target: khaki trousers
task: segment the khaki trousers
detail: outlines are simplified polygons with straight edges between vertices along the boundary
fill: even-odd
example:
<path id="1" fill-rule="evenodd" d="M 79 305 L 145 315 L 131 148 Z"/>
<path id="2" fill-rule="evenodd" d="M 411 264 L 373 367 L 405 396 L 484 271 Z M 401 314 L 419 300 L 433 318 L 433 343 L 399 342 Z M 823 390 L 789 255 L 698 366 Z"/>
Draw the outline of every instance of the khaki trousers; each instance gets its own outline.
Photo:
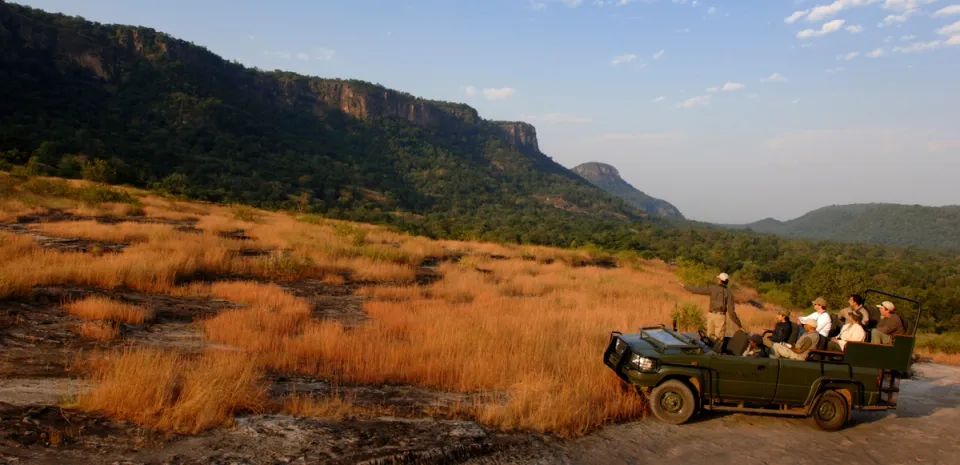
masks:
<path id="1" fill-rule="evenodd" d="M 712 312 L 708 312 L 707 317 L 707 335 L 715 341 L 723 342 L 726 332 L 726 318 L 725 314 L 716 313 Z"/>

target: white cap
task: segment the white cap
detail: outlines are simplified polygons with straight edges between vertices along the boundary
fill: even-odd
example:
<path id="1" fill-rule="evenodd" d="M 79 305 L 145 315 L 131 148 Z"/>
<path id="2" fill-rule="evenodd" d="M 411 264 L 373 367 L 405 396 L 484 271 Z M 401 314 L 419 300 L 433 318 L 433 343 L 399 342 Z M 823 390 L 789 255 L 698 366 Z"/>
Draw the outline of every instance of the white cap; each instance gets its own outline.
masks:
<path id="1" fill-rule="evenodd" d="M 724 272 L 725 273 L 721 273 L 716 277 L 719 279 L 723 281 L 727 281 L 729 280 L 729 276 L 728 274 Z"/>
<path id="2" fill-rule="evenodd" d="M 883 304 L 877 305 L 877 308 L 884 308 L 888 310 L 889 311 L 893 311 L 895 310 L 895 306 L 892 302 L 888 301 L 885 301 L 881 303 Z"/>

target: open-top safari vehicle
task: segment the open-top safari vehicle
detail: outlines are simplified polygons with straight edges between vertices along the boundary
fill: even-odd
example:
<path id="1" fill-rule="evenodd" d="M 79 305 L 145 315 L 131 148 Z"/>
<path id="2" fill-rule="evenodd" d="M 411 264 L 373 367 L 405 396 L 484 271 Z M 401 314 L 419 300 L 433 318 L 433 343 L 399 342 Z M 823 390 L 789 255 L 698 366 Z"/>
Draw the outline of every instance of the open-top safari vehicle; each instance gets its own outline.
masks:
<path id="1" fill-rule="evenodd" d="M 695 333 L 682 333 L 663 325 L 641 328 L 638 333 L 626 334 L 613 331 L 603 360 L 626 384 L 635 386 L 639 394 L 645 396 L 654 415 L 662 421 L 675 424 L 685 423 L 696 413 L 703 411 L 758 413 L 812 418 L 818 427 L 830 431 L 840 430 L 850 420 L 853 411 L 881 411 L 897 408 L 900 379 L 908 378 L 921 311 L 920 301 L 868 288 L 864 296 L 879 295 L 912 303 L 916 308 L 916 323 L 908 325 L 907 334 L 895 336 L 892 345 L 848 342 L 844 353 L 812 349 L 805 360 L 746 357 L 738 355 L 743 351 L 729 348 L 731 338 L 726 336 L 719 353 L 712 349 L 715 343 L 701 330 Z"/>

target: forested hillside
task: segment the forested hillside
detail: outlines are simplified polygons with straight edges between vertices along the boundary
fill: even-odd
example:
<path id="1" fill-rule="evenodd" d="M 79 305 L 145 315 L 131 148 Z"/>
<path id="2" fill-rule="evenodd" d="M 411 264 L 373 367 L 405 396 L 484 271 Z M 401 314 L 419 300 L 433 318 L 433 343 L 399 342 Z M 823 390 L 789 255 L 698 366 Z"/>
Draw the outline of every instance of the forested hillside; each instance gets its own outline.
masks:
<path id="1" fill-rule="evenodd" d="M 205 49 L 146 28 L 99 24 L 0 2 L 0 168 L 23 178 L 45 174 L 146 187 L 168 195 L 222 202 L 237 202 L 391 225 L 397 229 L 433 237 L 553 245 L 678 260 L 690 267 L 708 267 L 733 273 L 735 281 L 758 287 L 765 299 L 785 305 L 806 307 L 816 295 L 824 295 L 837 307 L 854 290 L 877 287 L 923 299 L 931 312 L 923 327 L 940 331 L 960 326 L 960 258 L 954 253 L 783 238 L 649 216 L 558 165 L 539 151 L 534 128 L 523 123 L 485 121 L 466 105 L 426 100 L 364 82 L 307 77 L 285 72 L 265 72 L 223 60 Z"/>
<path id="2" fill-rule="evenodd" d="M 621 178 L 618 170 L 610 165 L 597 162 L 590 162 L 576 166 L 572 170 L 595 185 L 614 195 L 623 199 L 633 206 L 642 209 L 649 214 L 683 219 L 683 216 L 675 206 L 664 200 L 650 196 L 636 188 Z"/>
<path id="3" fill-rule="evenodd" d="M 214 201 L 239 201 L 272 208 L 293 207 L 306 211 L 387 222 L 396 210 L 426 216 L 425 226 L 446 234 L 472 229 L 473 218 L 496 216 L 513 223 L 525 222 L 521 239 L 536 239 L 541 221 L 524 222 L 524 218 L 546 219 L 546 225 L 562 223 L 573 214 L 613 218 L 636 218 L 642 213 L 578 177 L 539 152 L 534 128 L 524 123 L 484 121 L 467 105 L 425 100 L 365 82 L 314 78 L 283 72 L 263 72 L 224 60 L 205 49 L 146 28 L 99 24 L 9 4 L 0 4 L 0 115 L 0 153 L 7 164 L 29 164 L 32 171 L 69 177 L 82 176 L 87 165 L 99 163 L 101 180 L 153 187 L 177 194 Z"/>
<path id="4" fill-rule="evenodd" d="M 781 222 L 770 218 L 742 226 L 758 232 L 771 233 L 784 236 L 901 246 L 911 246 L 932 249 L 945 249 L 960 250 L 960 206 L 930 207 L 915 205 L 873 203 L 869 204 L 835 205 L 815 210 L 795 219 Z"/>

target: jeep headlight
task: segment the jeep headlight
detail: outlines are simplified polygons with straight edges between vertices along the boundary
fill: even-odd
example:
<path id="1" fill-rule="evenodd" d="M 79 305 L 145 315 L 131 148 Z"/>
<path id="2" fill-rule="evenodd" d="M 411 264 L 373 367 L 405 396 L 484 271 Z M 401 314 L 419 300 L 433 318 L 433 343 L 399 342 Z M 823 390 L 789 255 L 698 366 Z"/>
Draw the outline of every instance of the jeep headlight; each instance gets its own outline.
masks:
<path id="1" fill-rule="evenodd" d="M 659 367 L 659 363 L 658 360 L 652 358 L 644 357 L 638 354 L 633 354 L 631 361 L 631 365 L 636 369 L 642 372 L 646 372 L 648 373 L 657 371 Z"/>

